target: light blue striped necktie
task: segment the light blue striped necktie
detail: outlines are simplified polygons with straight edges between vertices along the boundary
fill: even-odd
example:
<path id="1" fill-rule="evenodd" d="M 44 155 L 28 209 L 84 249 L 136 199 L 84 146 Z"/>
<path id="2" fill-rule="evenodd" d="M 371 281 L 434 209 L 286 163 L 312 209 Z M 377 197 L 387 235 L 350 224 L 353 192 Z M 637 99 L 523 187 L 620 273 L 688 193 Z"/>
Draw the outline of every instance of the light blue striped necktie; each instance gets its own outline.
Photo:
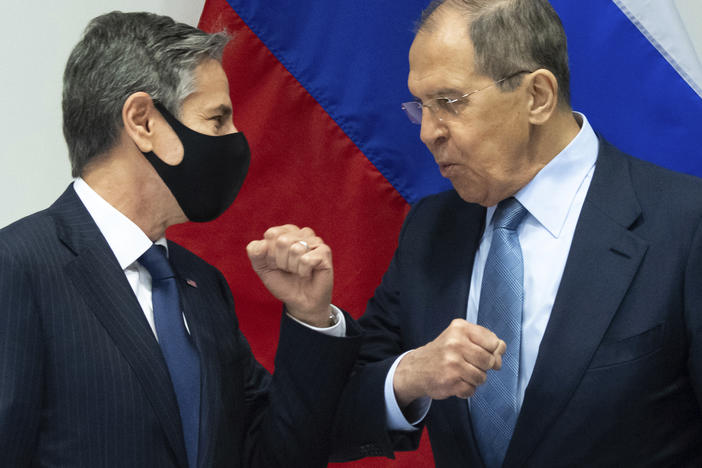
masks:
<path id="1" fill-rule="evenodd" d="M 470 408 L 474 432 L 483 460 L 488 468 L 498 467 L 502 464 L 513 433 L 519 411 L 518 400 L 518 384 L 522 315 L 524 294 L 523 289 L 523 260 L 517 230 L 528 211 L 512 196 L 499 203 L 494 215 L 492 241 L 485 265 L 478 312 L 478 324 L 492 331 L 507 344 L 500 371 L 489 371 L 487 382 L 477 389 L 470 402 Z"/>

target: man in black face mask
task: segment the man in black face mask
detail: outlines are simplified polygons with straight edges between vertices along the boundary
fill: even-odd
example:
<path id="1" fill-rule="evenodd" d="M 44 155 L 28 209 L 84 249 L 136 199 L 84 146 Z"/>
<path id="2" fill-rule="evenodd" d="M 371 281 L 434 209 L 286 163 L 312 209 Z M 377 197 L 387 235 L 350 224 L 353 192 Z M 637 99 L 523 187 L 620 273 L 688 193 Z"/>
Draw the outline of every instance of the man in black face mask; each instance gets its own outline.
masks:
<path id="1" fill-rule="evenodd" d="M 93 19 L 69 59 L 64 78 L 64 131 L 76 180 L 53 205 L 0 231 L 0 450 L 3 466 L 167 467 L 260 466 L 326 466 L 330 427 L 338 399 L 360 344 L 356 324 L 330 305 L 332 274 L 330 249 L 309 229 L 286 226 L 270 229 L 263 239 L 249 244 L 248 253 L 265 286 L 285 304 L 274 377 L 259 366 L 239 329 L 230 291 L 220 272 L 163 236 L 168 225 L 215 219 L 232 203 L 245 177 L 249 162 L 249 147 L 234 125 L 227 79 L 219 61 L 228 39 L 224 34 L 211 35 L 159 15 L 112 13 Z"/>

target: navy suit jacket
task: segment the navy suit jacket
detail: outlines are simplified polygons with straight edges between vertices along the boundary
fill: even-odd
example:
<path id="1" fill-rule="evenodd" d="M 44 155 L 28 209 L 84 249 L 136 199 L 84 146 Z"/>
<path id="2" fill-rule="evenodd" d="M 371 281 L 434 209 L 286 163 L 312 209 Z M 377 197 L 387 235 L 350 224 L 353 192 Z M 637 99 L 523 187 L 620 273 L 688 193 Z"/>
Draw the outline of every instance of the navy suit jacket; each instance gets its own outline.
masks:
<path id="1" fill-rule="evenodd" d="M 702 262 L 702 180 L 668 171 L 625 155 L 601 139 L 595 172 L 577 226 L 565 269 L 505 460 L 504 467 L 613 466 L 702 466 Z M 455 318 L 464 318 L 474 257 L 484 228 L 485 208 L 462 201 L 454 190 L 423 199 L 412 209 L 405 222 L 393 260 L 360 322 L 368 334 L 361 351 L 362 363 L 348 387 L 335 433 L 336 458 L 345 459 L 371 455 L 392 456 L 392 450 L 415 448 L 420 434 L 389 433 L 384 423 L 383 383 L 388 370 L 397 355 L 435 339 Z M 467 401 L 451 398 L 433 402 L 426 421 L 437 467 L 478 467 L 483 465 L 474 440 Z"/>
<path id="2" fill-rule="evenodd" d="M 175 394 L 158 343 L 123 272 L 106 241 L 71 186 L 50 208 L 0 230 L 0 465 L 11 467 L 187 467 L 187 460 Z M 329 447 L 328 435 L 336 406 L 360 345 L 357 326 L 348 318 L 350 338 L 333 338 L 312 331 L 284 317 L 273 378 L 255 360 L 236 320 L 232 296 L 223 276 L 217 270 L 178 245 L 169 242 L 169 257 L 176 273 L 183 307 L 201 362 L 202 378 L 199 467 L 280 466 L 306 467 L 325 466 Z"/>

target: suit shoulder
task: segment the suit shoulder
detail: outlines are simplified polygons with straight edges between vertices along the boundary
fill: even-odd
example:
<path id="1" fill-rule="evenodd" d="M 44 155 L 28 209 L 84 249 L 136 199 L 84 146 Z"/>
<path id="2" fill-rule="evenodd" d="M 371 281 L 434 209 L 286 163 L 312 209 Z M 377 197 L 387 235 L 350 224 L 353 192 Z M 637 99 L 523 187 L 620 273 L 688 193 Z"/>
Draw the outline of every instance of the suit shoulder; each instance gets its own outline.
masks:
<path id="1" fill-rule="evenodd" d="M 446 233 L 459 232 L 480 228 L 484 219 L 485 210 L 482 206 L 464 201 L 454 189 L 428 196 L 417 202 L 412 208 L 406 218 L 400 237 L 400 244 L 408 243 L 413 245 L 433 239 L 442 238 Z"/>
<path id="2" fill-rule="evenodd" d="M 445 210 L 452 211 L 452 210 L 475 211 L 479 211 L 483 208 L 476 204 L 467 202 L 462 199 L 455 190 L 451 189 L 446 191 L 426 196 L 414 204 L 410 210 L 416 212 L 423 214 L 441 212 Z"/>
<path id="3" fill-rule="evenodd" d="M 413 205 L 407 217 L 406 224 L 418 221 L 423 223 L 428 222 L 434 223 L 443 222 L 460 217 L 480 215 L 483 211 L 483 207 L 473 203 L 469 203 L 460 198 L 459 194 L 454 190 L 449 190 L 428 196 L 423 198 Z"/>
<path id="4" fill-rule="evenodd" d="M 668 191 L 674 193 L 681 193 L 698 196 L 702 195 L 702 178 L 668 169 L 650 162 L 639 159 L 632 156 L 624 155 L 630 159 L 631 174 L 634 181 L 640 184 L 645 184 L 652 190 L 660 192 Z"/>
<path id="5" fill-rule="evenodd" d="M 603 138 L 600 138 L 600 156 L 604 156 L 615 161 L 622 161 L 627 165 L 632 180 L 636 188 L 655 192 L 660 191 L 702 193 L 702 179 L 691 175 L 671 170 L 651 162 L 643 160 L 624 152 Z"/>
<path id="6" fill-rule="evenodd" d="M 5 255 L 11 255 L 15 257 L 20 257 L 29 253 L 36 254 L 36 251 L 54 239 L 56 239 L 56 228 L 55 223 L 48 209 L 45 209 L 16 221 L 0 229 L 0 251 Z"/>
<path id="7" fill-rule="evenodd" d="M 436 207 L 444 205 L 466 204 L 470 206 L 470 204 L 461 199 L 457 192 L 453 189 L 429 195 L 424 197 L 414 204 L 412 208 L 427 207 Z"/>
<path id="8" fill-rule="evenodd" d="M 695 176 L 674 171 L 643 160 L 628 156 L 630 163 L 630 172 L 634 189 L 643 207 L 658 207 L 662 210 L 676 216 L 689 215 L 696 217 L 702 216 L 702 179 Z"/>
<path id="9" fill-rule="evenodd" d="M 651 226 L 664 226 L 668 233 L 679 229 L 686 230 L 690 226 L 698 226 L 702 221 L 702 179 L 691 175 L 673 171 L 626 154 L 605 141 L 601 147 L 601 155 L 606 155 L 606 169 L 614 168 L 613 173 L 623 175 L 617 168 L 626 167 L 626 179 L 611 177 L 606 178 L 610 197 L 619 192 L 630 190 L 642 213 L 641 221 Z"/>

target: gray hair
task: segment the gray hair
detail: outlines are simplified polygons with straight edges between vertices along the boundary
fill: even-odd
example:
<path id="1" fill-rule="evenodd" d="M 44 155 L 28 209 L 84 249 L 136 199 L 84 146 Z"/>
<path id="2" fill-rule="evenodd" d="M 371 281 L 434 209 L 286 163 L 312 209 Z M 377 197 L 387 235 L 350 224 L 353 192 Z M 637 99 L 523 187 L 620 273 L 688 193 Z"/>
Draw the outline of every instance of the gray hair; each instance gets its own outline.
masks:
<path id="1" fill-rule="evenodd" d="M 541 68 L 551 71 L 557 79 L 560 105 L 570 106 L 570 81 L 566 37 L 560 18 L 547 0 L 434 0 L 424 11 L 415 29 L 416 33 L 424 30 L 431 31 L 436 27 L 436 14 L 438 8 L 445 5 L 465 14 L 470 25 L 468 32 L 474 48 L 476 72 L 488 76 L 497 81 L 520 70 L 535 70 Z M 513 91 L 521 82 L 522 75 L 518 75 L 512 79 L 501 83 L 500 88 Z"/>
<path id="2" fill-rule="evenodd" d="M 63 80 L 63 131 L 67 144 L 74 178 L 81 175 L 87 163 L 93 158 L 105 153 L 115 145 L 123 126 L 121 114 L 126 99 L 135 92 L 144 92 L 160 102 L 174 115 L 179 115 L 183 100 L 196 89 L 194 70 L 207 58 L 221 61 L 223 50 L 231 37 L 226 33 L 209 34 L 183 23 L 177 23 L 171 18 L 148 13 L 124 13 L 116 11 L 93 18 L 68 59 Z"/>

